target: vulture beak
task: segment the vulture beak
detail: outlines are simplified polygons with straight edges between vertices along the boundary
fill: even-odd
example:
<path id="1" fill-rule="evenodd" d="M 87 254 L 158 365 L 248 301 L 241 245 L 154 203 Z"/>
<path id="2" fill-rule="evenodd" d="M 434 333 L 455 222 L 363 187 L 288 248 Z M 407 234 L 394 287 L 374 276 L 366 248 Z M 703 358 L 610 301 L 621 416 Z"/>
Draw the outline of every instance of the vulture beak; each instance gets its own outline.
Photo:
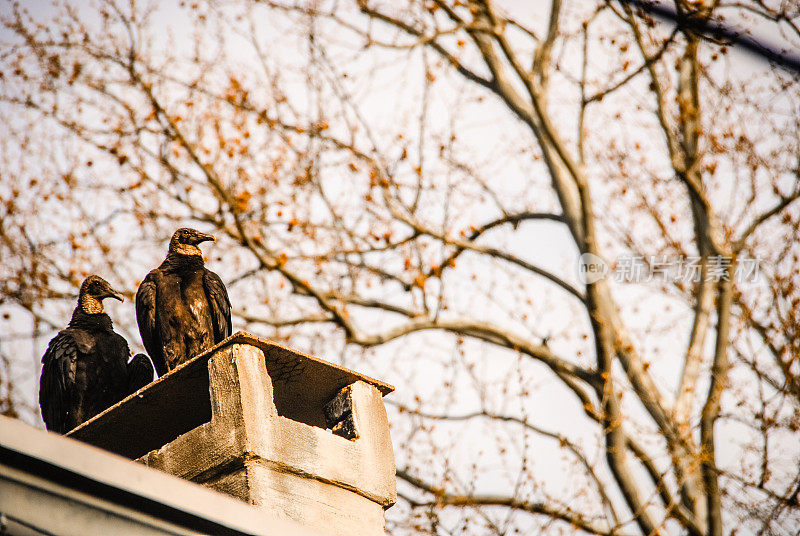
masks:
<path id="1" fill-rule="evenodd" d="M 207 241 L 216 241 L 215 237 L 212 235 L 198 232 L 196 237 L 195 240 L 195 244 L 198 244 Z"/>
<path id="2" fill-rule="evenodd" d="M 109 288 L 107 294 L 103 297 L 106 298 L 111 298 L 119 300 L 120 302 L 124 302 L 124 298 L 123 294 L 111 288 Z"/>

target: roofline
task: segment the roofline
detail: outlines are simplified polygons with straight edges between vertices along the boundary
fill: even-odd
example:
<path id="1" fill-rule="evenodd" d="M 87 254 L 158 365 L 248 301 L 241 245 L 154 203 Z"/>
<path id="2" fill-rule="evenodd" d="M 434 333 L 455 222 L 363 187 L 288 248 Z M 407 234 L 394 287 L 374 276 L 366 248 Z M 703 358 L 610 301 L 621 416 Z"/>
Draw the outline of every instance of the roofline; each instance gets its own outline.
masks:
<path id="1" fill-rule="evenodd" d="M 359 380 L 374 386 L 384 396 L 394 391 L 394 386 L 385 382 L 346 368 L 308 354 L 296 350 L 280 343 L 254 335 L 244 331 L 238 331 L 230 336 L 166 373 L 162 376 L 155 379 L 141 389 L 129 395 L 113 405 L 98 413 L 65 434 L 69 436 L 79 436 L 83 430 L 92 426 L 97 421 L 102 421 L 106 415 L 115 411 L 117 407 L 122 406 L 135 397 L 141 398 L 147 395 L 148 391 L 152 393 L 158 384 L 168 381 L 170 377 L 200 366 L 204 366 L 213 355 L 220 349 L 236 344 L 247 344 L 255 346 L 267 354 L 272 350 L 277 349 L 291 354 L 297 358 L 320 365 L 326 368 L 335 370 L 350 377 L 353 382 Z"/>
<path id="2" fill-rule="evenodd" d="M 262 536 L 287 535 L 308 536 L 311 532 L 292 522 L 275 518 L 244 502 L 80 442 L 32 427 L 14 419 L 0 416 L 0 476 L 4 477 L 13 472 L 21 472 L 69 489 L 193 531 L 225 536 Z M 5 466 L 12 471 L 2 471 Z"/>

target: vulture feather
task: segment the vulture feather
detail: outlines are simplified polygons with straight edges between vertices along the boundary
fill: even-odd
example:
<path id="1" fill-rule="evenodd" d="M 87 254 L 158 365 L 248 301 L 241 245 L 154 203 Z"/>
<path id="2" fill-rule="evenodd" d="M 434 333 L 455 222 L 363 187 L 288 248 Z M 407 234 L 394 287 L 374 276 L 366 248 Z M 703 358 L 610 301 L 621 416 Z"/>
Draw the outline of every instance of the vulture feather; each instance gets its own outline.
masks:
<path id="1" fill-rule="evenodd" d="M 78 302 L 67 328 L 61 331 L 51 340 L 42 360 L 43 366 L 40 381 L 39 401 L 43 419 L 48 429 L 60 433 L 66 433 L 153 380 L 153 368 L 147 357 L 141 354 L 129 363 L 130 352 L 126 339 L 114 332 L 111 319 L 104 311 L 102 300 L 106 298 L 123 299 L 121 294 L 113 290 L 107 282 L 99 276 L 91 275 L 81 285 Z M 135 368 L 135 378 L 131 374 Z"/>
<path id="2" fill-rule="evenodd" d="M 153 361 L 158 374 L 162 375 L 229 336 L 231 332 L 230 302 L 225 286 L 218 275 L 205 268 L 201 250 L 196 246 L 205 241 L 215 240 L 213 236 L 188 228 L 181 228 L 174 233 L 170 241 L 168 253 L 162 264 L 147 275 L 139 287 L 136 297 L 136 308 L 137 320 L 143 343 Z"/>

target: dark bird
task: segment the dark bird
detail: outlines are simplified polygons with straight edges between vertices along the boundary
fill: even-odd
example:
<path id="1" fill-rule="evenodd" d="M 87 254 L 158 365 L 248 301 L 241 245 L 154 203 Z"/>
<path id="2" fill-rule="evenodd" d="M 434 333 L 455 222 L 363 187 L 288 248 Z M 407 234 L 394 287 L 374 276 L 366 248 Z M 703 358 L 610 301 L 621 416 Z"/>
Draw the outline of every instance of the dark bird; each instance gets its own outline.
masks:
<path id="1" fill-rule="evenodd" d="M 153 368 L 146 356 L 139 354 L 129 363 L 130 352 L 126 339 L 114 332 L 111 319 L 104 311 L 102 299 L 111 298 L 123 301 L 123 296 L 111 288 L 107 281 L 96 275 L 90 275 L 81 285 L 78 302 L 67 328 L 59 332 L 51 341 L 42 359 L 43 367 L 40 382 L 39 401 L 44 421 L 48 429 L 64 434 L 153 380 Z"/>
<path id="2" fill-rule="evenodd" d="M 161 265 L 149 273 L 139 287 L 136 297 L 136 308 L 137 320 L 143 343 L 153 361 L 158 374 L 162 375 L 222 340 L 231 334 L 230 302 L 225 286 L 218 275 L 205 268 L 201 251 L 197 245 L 203 242 L 216 240 L 213 236 L 188 228 L 181 228 L 174 233 L 170 241 L 168 253 Z"/>
<path id="3" fill-rule="evenodd" d="M 127 368 L 128 372 L 128 392 L 132 393 L 137 391 L 153 381 L 154 377 L 154 370 L 153 365 L 148 357 L 144 354 L 136 354 L 128 364 Z"/>

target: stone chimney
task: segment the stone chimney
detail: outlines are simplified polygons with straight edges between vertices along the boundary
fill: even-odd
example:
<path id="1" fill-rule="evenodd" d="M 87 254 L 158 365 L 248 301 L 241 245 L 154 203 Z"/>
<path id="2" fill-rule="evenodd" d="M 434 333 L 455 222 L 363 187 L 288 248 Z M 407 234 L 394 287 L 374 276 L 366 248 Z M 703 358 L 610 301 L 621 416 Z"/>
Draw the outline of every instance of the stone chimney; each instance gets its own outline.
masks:
<path id="1" fill-rule="evenodd" d="M 69 436 L 244 500 L 280 518 L 288 518 L 322 534 L 378 536 L 384 534 L 384 510 L 396 502 L 394 458 L 382 396 L 392 391 L 392 386 L 241 331 L 70 432 Z"/>

